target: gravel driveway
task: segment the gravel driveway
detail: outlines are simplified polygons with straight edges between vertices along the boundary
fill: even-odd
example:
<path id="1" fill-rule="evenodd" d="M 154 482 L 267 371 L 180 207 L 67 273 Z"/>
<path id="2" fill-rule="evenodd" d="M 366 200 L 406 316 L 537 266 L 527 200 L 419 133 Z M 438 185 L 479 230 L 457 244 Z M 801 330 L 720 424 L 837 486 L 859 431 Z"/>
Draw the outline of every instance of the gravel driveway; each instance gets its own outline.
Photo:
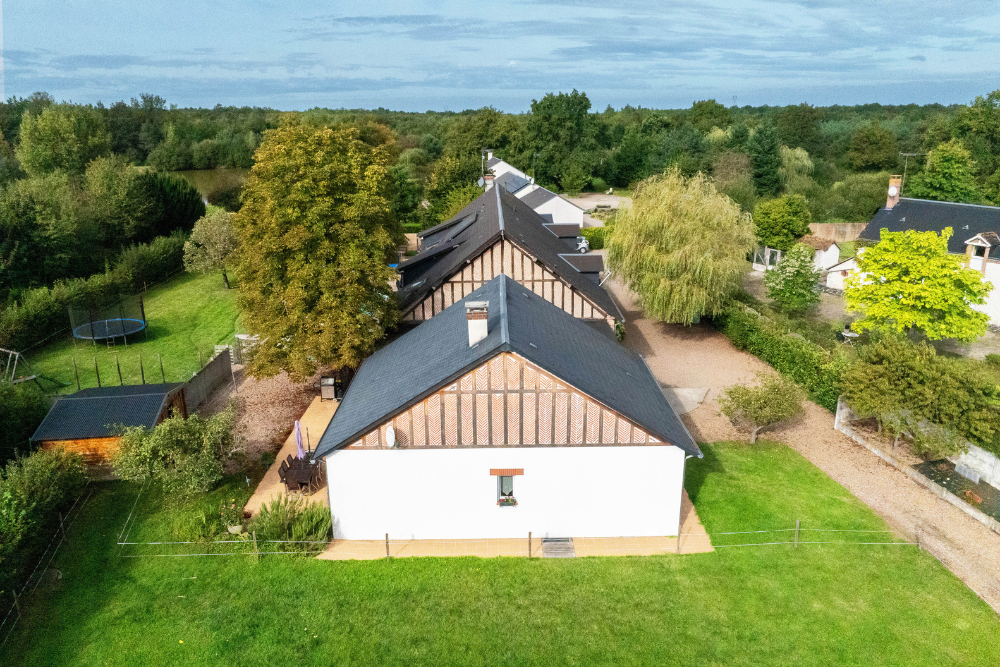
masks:
<path id="1" fill-rule="evenodd" d="M 918 485 L 843 434 L 833 429 L 834 416 L 810 401 L 802 418 L 796 423 L 764 435 L 789 445 L 869 506 L 904 537 L 912 540 L 919 528 L 922 543 L 996 610 L 1000 613 L 1000 536 Z M 682 417 L 698 442 L 745 438 L 719 412 L 716 396 L 727 386 L 752 380 L 758 372 L 774 372 L 770 367 L 753 356 L 735 349 L 727 339 L 706 324 L 689 327 L 662 324 L 643 318 L 632 295 L 612 277 L 605 285 L 620 305 L 627 322 L 626 345 L 644 356 L 657 379 L 665 386 L 710 388 L 702 406 Z"/>

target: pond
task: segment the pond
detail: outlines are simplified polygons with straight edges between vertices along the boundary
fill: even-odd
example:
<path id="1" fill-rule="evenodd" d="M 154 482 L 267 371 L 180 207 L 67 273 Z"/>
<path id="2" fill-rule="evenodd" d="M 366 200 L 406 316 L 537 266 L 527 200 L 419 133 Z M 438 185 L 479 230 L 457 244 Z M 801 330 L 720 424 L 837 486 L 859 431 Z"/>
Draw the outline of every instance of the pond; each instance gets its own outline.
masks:
<path id="1" fill-rule="evenodd" d="M 190 183 L 203 197 L 207 197 L 209 193 L 217 187 L 237 179 L 243 183 L 249 173 L 250 169 L 228 168 L 216 168 L 218 169 L 174 171 L 170 173 L 180 176 Z"/>
<path id="2" fill-rule="evenodd" d="M 977 484 L 957 473 L 952 462 L 945 460 L 926 462 L 913 465 L 913 468 L 931 480 L 947 489 L 973 507 L 1000 521 L 1000 490 L 982 481 Z"/>

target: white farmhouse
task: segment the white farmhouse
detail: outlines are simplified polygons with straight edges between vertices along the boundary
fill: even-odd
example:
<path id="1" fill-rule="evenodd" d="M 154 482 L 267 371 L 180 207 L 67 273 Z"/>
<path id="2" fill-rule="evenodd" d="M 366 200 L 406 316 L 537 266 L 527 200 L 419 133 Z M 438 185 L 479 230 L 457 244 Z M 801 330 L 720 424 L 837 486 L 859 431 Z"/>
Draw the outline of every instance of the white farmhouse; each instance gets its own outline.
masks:
<path id="1" fill-rule="evenodd" d="M 314 454 L 325 460 L 334 533 L 336 539 L 380 540 L 387 534 L 403 539 L 460 539 L 525 537 L 529 532 L 541 537 L 673 536 L 679 531 L 685 460 L 703 454 L 668 402 L 641 357 L 502 274 L 369 357 L 360 368 Z"/>
<path id="2" fill-rule="evenodd" d="M 493 174 L 492 183 L 499 187 L 503 187 L 509 192 L 526 203 L 531 208 L 554 224 L 570 224 L 582 226 L 584 210 L 566 199 L 535 183 L 533 178 L 493 155 L 493 150 L 486 149 L 485 168 Z M 483 183 L 488 190 L 492 186 L 490 178 L 486 177 Z"/>
<path id="3" fill-rule="evenodd" d="M 886 206 L 878 211 L 861 234 L 859 238 L 874 242 L 880 241 L 881 230 L 897 232 L 909 230 L 941 232 L 949 227 L 954 231 L 948 242 L 948 252 L 960 256 L 969 267 L 980 272 L 984 281 L 989 281 L 995 286 L 983 306 L 972 306 L 977 310 L 986 313 L 993 324 L 1000 324 L 1000 216 L 1000 207 L 987 206 L 906 198 L 900 197 L 900 176 L 891 176 Z"/>

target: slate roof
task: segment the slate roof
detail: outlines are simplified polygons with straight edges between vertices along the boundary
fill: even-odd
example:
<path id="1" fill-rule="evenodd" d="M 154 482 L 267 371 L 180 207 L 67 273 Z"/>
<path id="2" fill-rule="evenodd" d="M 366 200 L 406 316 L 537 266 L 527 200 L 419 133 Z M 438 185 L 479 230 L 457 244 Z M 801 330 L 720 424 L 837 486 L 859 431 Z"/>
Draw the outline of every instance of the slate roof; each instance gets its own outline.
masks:
<path id="1" fill-rule="evenodd" d="M 116 426 L 140 426 L 151 429 L 155 425 L 171 395 L 183 387 L 183 383 L 169 383 L 165 384 L 88 388 L 71 395 L 58 398 L 32 437 L 32 441 L 89 439 L 116 436 Z"/>
<path id="2" fill-rule="evenodd" d="M 558 196 L 544 187 L 540 187 L 520 198 L 524 203 L 533 209 Z"/>
<path id="3" fill-rule="evenodd" d="M 703 456 L 696 443 L 665 398 L 660 387 L 641 357 L 526 289 L 503 274 L 370 356 L 361 366 L 313 455 L 319 458 L 353 442 L 379 424 L 391 418 L 504 351 L 512 351 L 637 424 L 660 440 L 677 446 L 693 456 Z M 474 347 L 469 346 L 465 301 L 489 301 L 488 336 Z"/>
<path id="4" fill-rule="evenodd" d="M 948 243 L 948 252 L 958 254 L 965 254 L 965 241 L 979 234 L 990 232 L 1000 232 L 1000 207 L 995 207 L 905 198 L 900 198 L 899 202 L 890 210 L 884 208 L 878 211 L 861 233 L 860 238 L 876 241 L 880 240 L 880 229 L 885 229 L 895 232 L 908 230 L 941 232 L 945 227 L 951 227 L 954 232 Z M 989 257 L 1000 260 L 1000 247 L 994 247 L 990 249 Z"/>
<path id="5" fill-rule="evenodd" d="M 540 261 L 552 272 L 560 277 L 607 314 L 622 320 L 622 314 L 608 294 L 561 256 L 567 252 L 567 244 L 548 229 L 544 218 L 502 188 L 493 187 L 471 203 L 451 219 L 420 233 L 423 251 L 397 266 L 400 278 L 397 296 L 404 313 L 423 301 L 431 292 L 463 268 L 467 261 L 477 256 L 502 238 L 514 243 Z"/>
<path id="6" fill-rule="evenodd" d="M 486 168 L 490 169 L 494 167 L 503 161 L 497 157 L 492 157 L 487 160 L 485 164 Z"/>
<path id="7" fill-rule="evenodd" d="M 522 177 L 513 172 L 508 172 L 495 179 L 495 186 L 503 187 L 509 192 L 513 194 L 530 184 L 529 180 Z"/>

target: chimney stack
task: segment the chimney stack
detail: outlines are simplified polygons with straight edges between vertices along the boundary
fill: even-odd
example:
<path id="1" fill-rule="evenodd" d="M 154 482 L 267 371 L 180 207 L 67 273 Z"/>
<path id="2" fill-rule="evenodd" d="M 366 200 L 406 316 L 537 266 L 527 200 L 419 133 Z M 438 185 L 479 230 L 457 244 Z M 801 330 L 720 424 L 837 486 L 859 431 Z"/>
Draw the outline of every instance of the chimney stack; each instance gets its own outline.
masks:
<path id="1" fill-rule="evenodd" d="M 493 150 L 491 149 L 487 149 L 486 156 L 487 154 L 487 158 L 485 159 L 489 160 L 493 158 Z"/>
<path id="2" fill-rule="evenodd" d="M 892 175 L 890 178 L 887 196 L 886 209 L 888 210 L 892 210 L 899 200 L 901 187 L 901 176 L 897 175 Z"/>
<path id="3" fill-rule="evenodd" d="M 468 326 L 469 346 L 472 347 L 487 337 L 488 333 L 488 301 L 467 301 L 466 305 Z"/>
<path id="4" fill-rule="evenodd" d="M 488 191 L 492 189 L 494 185 L 494 181 L 495 175 L 492 173 L 486 173 L 484 176 L 485 191 Z"/>

